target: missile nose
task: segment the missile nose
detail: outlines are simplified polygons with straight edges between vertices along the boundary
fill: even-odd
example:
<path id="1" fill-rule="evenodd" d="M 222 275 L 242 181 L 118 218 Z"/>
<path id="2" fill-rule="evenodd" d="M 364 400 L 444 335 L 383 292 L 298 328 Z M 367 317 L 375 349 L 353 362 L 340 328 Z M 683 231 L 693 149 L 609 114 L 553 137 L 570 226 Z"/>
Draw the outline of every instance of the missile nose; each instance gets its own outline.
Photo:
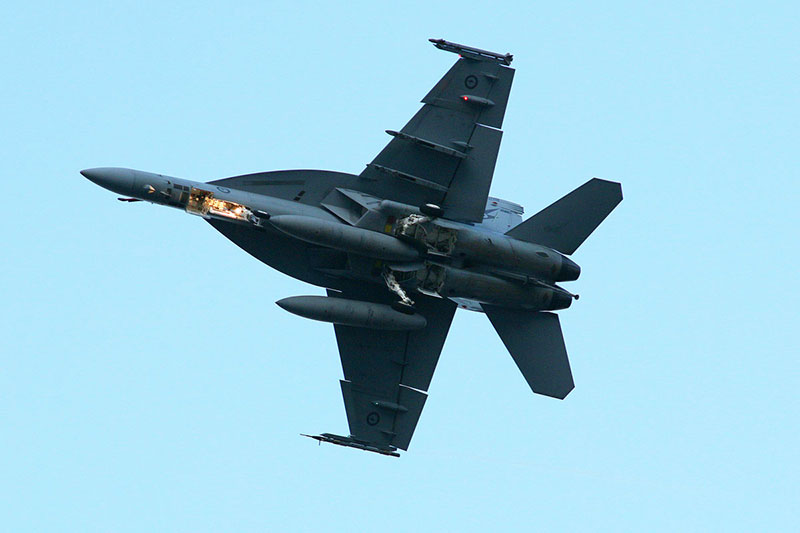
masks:
<path id="1" fill-rule="evenodd" d="M 106 167 L 81 170 L 80 173 L 94 183 L 104 188 L 119 194 L 127 196 L 134 196 L 133 192 L 134 186 L 134 173 L 130 169 Z"/>

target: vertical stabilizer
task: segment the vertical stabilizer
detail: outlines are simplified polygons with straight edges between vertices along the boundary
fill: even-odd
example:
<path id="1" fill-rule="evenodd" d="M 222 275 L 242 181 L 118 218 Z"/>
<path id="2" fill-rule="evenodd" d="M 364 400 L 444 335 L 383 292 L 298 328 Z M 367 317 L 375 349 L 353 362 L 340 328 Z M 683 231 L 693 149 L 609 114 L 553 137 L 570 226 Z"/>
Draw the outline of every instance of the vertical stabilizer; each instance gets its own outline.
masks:
<path id="1" fill-rule="evenodd" d="M 622 191 L 619 183 L 594 178 L 506 233 L 513 238 L 546 246 L 568 255 L 574 253 L 577 249 L 622 200 Z"/>
<path id="2" fill-rule="evenodd" d="M 552 313 L 503 308 L 481 304 L 484 310 L 533 392 L 560 399 L 565 398 L 574 387 L 571 371 L 558 316 Z"/>

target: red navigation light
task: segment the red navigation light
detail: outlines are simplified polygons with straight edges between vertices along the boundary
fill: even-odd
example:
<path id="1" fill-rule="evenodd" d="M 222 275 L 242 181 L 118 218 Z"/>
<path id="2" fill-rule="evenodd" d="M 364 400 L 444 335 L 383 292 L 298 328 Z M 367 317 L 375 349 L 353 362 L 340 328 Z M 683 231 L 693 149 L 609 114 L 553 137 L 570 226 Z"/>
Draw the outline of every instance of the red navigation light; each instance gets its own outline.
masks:
<path id="1" fill-rule="evenodd" d="M 462 98 L 464 101 L 468 101 L 468 96 L 462 96 Z"/>

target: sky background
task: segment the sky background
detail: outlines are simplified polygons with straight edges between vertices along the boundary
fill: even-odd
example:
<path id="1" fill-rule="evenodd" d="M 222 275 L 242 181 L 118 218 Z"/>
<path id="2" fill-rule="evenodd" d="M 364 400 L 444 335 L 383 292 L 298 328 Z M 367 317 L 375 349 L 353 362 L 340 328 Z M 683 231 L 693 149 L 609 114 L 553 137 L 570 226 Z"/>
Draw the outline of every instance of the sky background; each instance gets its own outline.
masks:
<path id="1" fill-rule="evenodd" d="M 0 531 L 464 531 L 515 530 L 711 531 L 792 530 L 800 523 L 799 277 L 800 175 L 799 9 L 796 2 L 665 2 L 661 3 L 461 2 L 244 3 L 46 2 L 6 3 L 0 10 L 0 166 L 6 196 L 0 265 Z M 409 451 L 398 459 L 313 442 L 298 433 L 348 433 L 340 389 L 341 371 L 332 326 L 291 316 L 273 304 L 279 298 L 322 291 L 279 274 L 241 251 L 197 217 L 147 204 L 124 204 L 77 173 L 85 167 L 122 166 L 204 181 L 262 170 L 319 168 L 358 173 L 420 106 L 419 101 L 456 59 L 426 42 L 432 36 L 514 55 L 516 74 L 491 194 L 523 204 L 529 216 L 594 176 L 622 182 L 625 200 L 574 256 L 584 274 L 567 288 L 583 295 L 561 318 L 577 387 L 564 402 L 533 395 L 483 314 L 458 312 Z"/>

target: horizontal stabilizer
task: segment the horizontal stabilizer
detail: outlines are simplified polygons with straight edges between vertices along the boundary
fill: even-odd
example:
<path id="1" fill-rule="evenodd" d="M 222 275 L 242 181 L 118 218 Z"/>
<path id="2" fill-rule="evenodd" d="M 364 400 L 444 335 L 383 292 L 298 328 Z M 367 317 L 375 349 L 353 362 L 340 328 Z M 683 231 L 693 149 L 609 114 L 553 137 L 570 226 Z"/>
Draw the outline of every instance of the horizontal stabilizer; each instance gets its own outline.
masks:
<path id="1" fill-rule="evenodd" d="M 482 304 L 484 310 L 533 392 L 560 399 L 565 398 L 574 387 L 573 379 L 558 316 L 552 313 L 521 310 L 514 310 Z"/>
<path id="2" fill-rule="evenodd" d="M 546 246 L 568 255 L 574 253 L 577 249 L 622 200 L 622 191 L 619 183 L 594 178 L 506 233 L 513 238 Z"/>

